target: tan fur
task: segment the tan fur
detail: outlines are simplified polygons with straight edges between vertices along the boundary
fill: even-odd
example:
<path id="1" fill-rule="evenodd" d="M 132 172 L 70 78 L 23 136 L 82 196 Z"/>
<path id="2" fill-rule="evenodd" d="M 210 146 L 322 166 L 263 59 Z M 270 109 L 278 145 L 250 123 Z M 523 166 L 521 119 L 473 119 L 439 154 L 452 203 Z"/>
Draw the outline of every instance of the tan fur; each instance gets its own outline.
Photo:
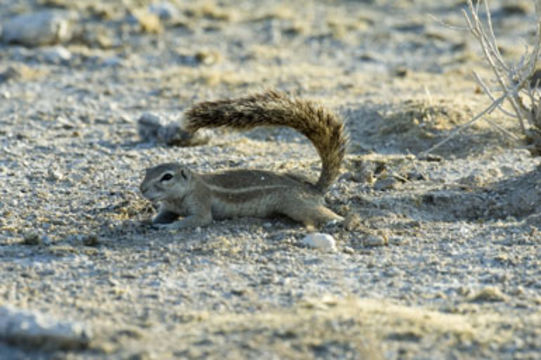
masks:
<path id="1" fill-rule="evenodd" d="M 273 91 L 236 99 L 203 102 L 196 104 L 185 113 L 187 131 L 194 132 L 201 128 L 225 126 L 238 129 L 247 129 L 259 126 L 288 126 L 304 134 L 315 146 L 322 160 L 322 170 L 318 181 L 313 185 L 288 175 L 256 170 L 232 170 L 218 173 L 204 174 L 197 174 L 182 165 L 174 163 L 162 164 L 148 169 L 141 186 L 142 195 L 152 201 L 160 203 L 160 212 L 153 220 L 154 224 L 171 228 L 181 228 L 206 225 L 213 220 L 246 216 L 265 217 L 281 214 L 303 223 L 306 227 L 314 227 L 326 223 L 343 219 L 323 205 L 323 194 L 338 176 L 347 141 L 341 120 L 331 112 L 311 102 L 297 99 L 291 99 L 284 94 Z M 180 216 L 184 216 L 182 220 L 174 221 Z"/>

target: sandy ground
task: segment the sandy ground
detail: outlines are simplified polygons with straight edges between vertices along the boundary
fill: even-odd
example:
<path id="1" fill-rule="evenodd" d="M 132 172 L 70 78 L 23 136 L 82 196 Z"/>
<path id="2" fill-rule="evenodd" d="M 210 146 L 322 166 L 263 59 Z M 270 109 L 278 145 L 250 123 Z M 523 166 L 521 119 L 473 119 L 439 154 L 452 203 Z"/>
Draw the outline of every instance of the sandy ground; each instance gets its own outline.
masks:
<path id="1" fill-rule="evenodd" d="M 73 38 L 60 44 L 71 56 L 58 58 L 58 49 L 0 44 L 0 304 L 39 312 L 63 321 L 82 322 L 91 332 L 90 343 L 78 349 L 38 348 L 13 339 L 0 341 L 0 358 L 83 359 L 254 358 L 432 359 L 437 358 L 535 359 L 541 357 L 541 183 L 540 160 L 482 119 L 433 153 L 438 156 L 423 161 L 413 156 L 432 146 L 489 104 L 471 77 L 472 69 L 488 75 L 475 42 L 466 32 L 443 26 L 437 19 L 461 27 L 464 1 L 236 1 L 202 2 L 172 1 L 174 16 L 160 20 L 146 12 L 151 1 L 5 1 L 0 1 L 0 24 L 19 14 L 48 9 L 72 12 Z M 140 142 L 136 122 L 143 113 L 153 113 L 168 122 L 181 120 L 183 110 L 196 101 L 243 95 L 266 88 L 275 88 L 324 104 L 344 116 L 352 139 L 342 174 L 325 198 L 330 208 L 349 218 L 347 228 L 341 225 L 322 229 L 336 238 L 338 251 L 327 253 L 301 245 L 306 229 L 286 219 L 239 219 L 215 222 L 209 227 L 173 232 L 152 229 L 142 223 L 155 211 L 137 192 L 144 168 L 161 162 L 180 161 L 201 172 L 235 167 L 299 172 L 316 179 L 320 164 L 315 151 L 303 137 L 287 129 L 259 129 L 245 133 L 214 131 L 208 145 L 183 148 Z M 501 49 L 511 59 L 517 59 L 535 26 L 530 2 L 490 1 Z M 521 134 L 515 122 L 495 113 L 488 117 L 517 136 Z"/>

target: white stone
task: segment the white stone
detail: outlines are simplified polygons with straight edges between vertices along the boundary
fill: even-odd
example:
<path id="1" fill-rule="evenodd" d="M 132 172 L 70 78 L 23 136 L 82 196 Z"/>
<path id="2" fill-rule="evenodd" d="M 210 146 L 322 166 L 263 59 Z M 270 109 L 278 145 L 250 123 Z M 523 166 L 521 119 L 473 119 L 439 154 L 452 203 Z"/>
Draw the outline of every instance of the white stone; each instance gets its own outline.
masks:
<path id="1" fill-rule="evenodd" d="M 46 11 L 40 11 L 34 13 L 24 14 L 16 16 L 4 23 L 2 34 L 2 40 L 7 43 L 16 43 L 28 46 L 38 46 L 55 44 L 69 40 L 71 37 L 71 33 L 69 16 L 66 12 Z"/>
<path id="2" fill-rule="evenodd" d="M 32 349 L 36 347 L 45 348 L 48 350 L 65 349 L 75 349 L 87 347 L 90 340 L 91 333 L 89 329 L 81 323 L 65 321 L 60 321 L 48 315 L 35 311 L 20 309 L 7 305 L 0 307 L 0 338 L 9 342 L 28 349 Z"/>
<path id="3" fill-rule="evenodd" d="M 332 252 L 336 251 L 336 241 L 331 235 L 323 233 L 311 233 L 304 237 L 302 241 L 303 244 L 309 247 L 319 249 L 323 251 L 327 251 Z"/>

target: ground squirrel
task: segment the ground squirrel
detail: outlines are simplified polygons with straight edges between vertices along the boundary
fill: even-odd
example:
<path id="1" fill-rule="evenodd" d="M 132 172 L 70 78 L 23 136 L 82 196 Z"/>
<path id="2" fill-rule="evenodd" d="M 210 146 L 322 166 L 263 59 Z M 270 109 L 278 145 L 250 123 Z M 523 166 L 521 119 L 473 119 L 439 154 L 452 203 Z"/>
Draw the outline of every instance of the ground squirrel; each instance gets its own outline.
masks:
<path id="1" fill-rule="evenodd" d="M 316 148 L 322 161 L 322 170 L 317 183 L 313 184 L 292 175 L 256 170 L 233 170 L 199 175 L 179 163 L 168 163 L 149 168 L 140 187 L 143 196 L 149 200 L 160 204 L 158 215 L 152 220 L 153 224 L 173 229 L 208 225 L 212 220 L 247 216 L 256 217 L 267 217 L 278 214 L 285 215 L 311 228 L 335 221 L 343 221 L 342 217 L 325 207 L 323 196 L 338 175 L 345 151 L 347 141 L 342 120 L 327 109 L 308 101 L 290 98 L 283 93 L 272 91 L 234 99 L 199 102 L 185 112 L 185 126 L 187 131 L 194 132 L 201 128 L 228 127 L 239 129 L 248 129 L 260 126 L 284 126 L 293 128 L 306 136 Z"/>

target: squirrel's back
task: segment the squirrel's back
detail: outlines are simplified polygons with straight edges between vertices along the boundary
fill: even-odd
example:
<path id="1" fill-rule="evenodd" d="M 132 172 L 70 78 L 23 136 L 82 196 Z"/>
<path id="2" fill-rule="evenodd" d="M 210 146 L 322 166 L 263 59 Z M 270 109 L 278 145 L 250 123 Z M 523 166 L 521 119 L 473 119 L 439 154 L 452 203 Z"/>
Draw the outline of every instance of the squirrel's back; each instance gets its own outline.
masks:
<path id="1" fill-rule="evenodd" d="M 347 141 L 342 120 L 338 116 L 321 106 L 309 101 L 289 98 L 286 94 L 275 91 L 267 91 L 262 93 L 234 99 L 200 102 L 191 107 L 185 114 L 185 124 L 186 130 L 193 132 L 201 128 L 226 126 L 238 129 L 248 129 L 260 126 L 284 126 L 293 128 L 306 136 L 315 145 L 322 162 L 322 170 L 315 187 L 323 193 L 334 181 L 338 175 L 345 152 Z"/>

